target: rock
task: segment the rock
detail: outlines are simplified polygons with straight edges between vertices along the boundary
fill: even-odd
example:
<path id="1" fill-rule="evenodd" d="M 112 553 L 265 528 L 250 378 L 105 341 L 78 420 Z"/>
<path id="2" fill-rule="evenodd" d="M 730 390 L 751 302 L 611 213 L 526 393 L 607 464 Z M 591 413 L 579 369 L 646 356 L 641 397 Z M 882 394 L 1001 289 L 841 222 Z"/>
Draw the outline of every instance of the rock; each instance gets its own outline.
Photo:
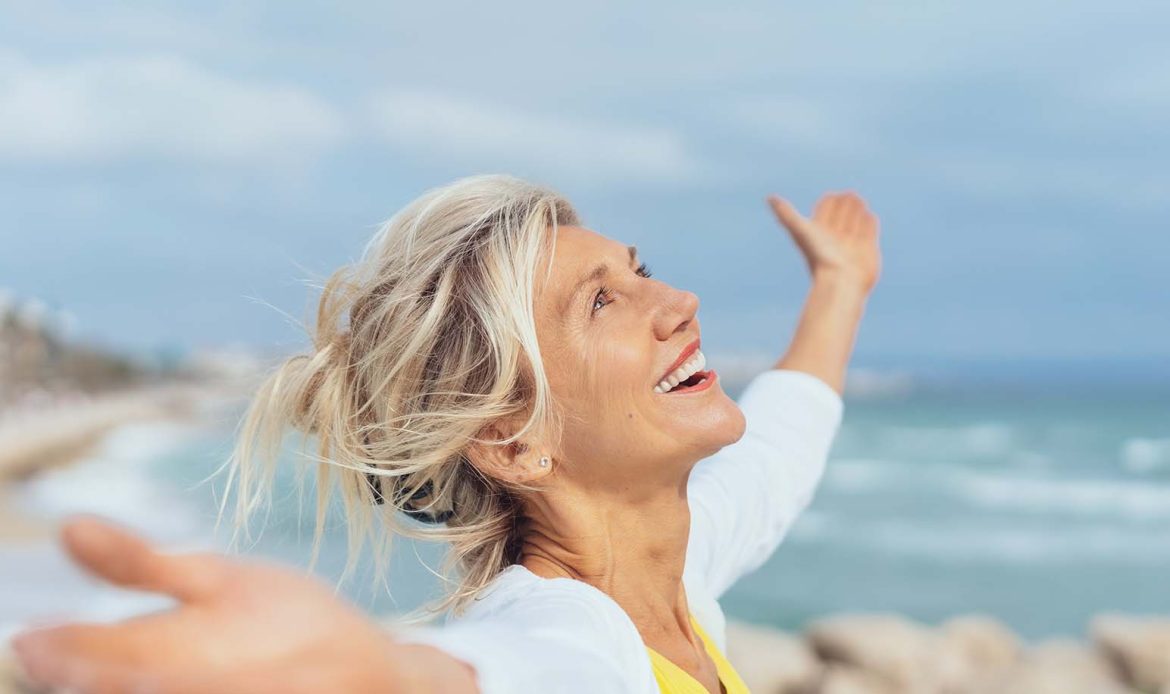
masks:
<path id="1" fill-rule="evenodd" d="M 953 646 L 972 667 L 981 672 L 1005 670 L 1015 664 L 1020 657 L 1021 649 L 1020 639 L 1007 627 L 997 620 L 985 616 L 971 615 L 953 618 L 942 625 L 940 629 L 942 636 Z"/>
<path id="2" fill-rule="evenodd" d="M 892 687 L 886 680 L 874 674 L 848 666 L 840 665 L 832 665 L 825 669 L 821 682 L 815 691 L 819 694 L 897 694 L 897 690 Z"/>
<path id="3" fill-rule="evenodd" d="M 1129 694 L 1129 690 L 1115 680 L 1109 664 L 1097 653 L 1087 646 L 1070 640 L 1054 640 L 1040 643 L 1025 653 L 1021 659 L 1006 671 L 982 683 L 972 690 L 972 694 Z"/>
<path id="4" fill-rule="evenodd" d="M 909 694 L 959 691 L 970 680 L 970 669 L 957 650 L 932 630 L 893 614 L 856 614 L 834 616 L 816 621 L 807 630 L 806 637 L 816 653 L 828 663 L 839 663 L 875 675 L 895 691 Z"/>
<path id="5" fill-rule="evenodd" d="M 1170 689 L 1170 618 L 1134 617 L 1108 613 L 1095 618 L 1090 627 L 1091 638 L 1127 684 L 1143 692 Z"/>
<path id="6" fill-rule="evenodd" d="M 752 692 L 763 694 L 804 694 L 812 691 L 821 677 L 822 666 L 809 647 L 797 637 L 776 629 L 730 620 L 727 625 L 727 658 L 732 663 Z"/>
<path id="7" fill-rule="evenodd" d="M 983 673 L 969 660 L 961 649 L 938 632 L 932 632 L 933 639 L 932 654 L 925 669 L 927 691 L 939 694 L 964 694 L 969 691 L 973 683 L 977 682 Z"/>
<path id="8" fill-rule="evenodd" d="M 940 651 L 950 654 L 950 660 L 957 665 L 952 672 L 947 673 L 941 682 L 947 691 L 962 692 L 977 690 L 1001 676 L 1019 660 L 1021 649 L 1020 639 L 1002 623 L 989 617 L 972 615 L 956 617 L 944 623 L 938 631 L 944 645 Z"/>

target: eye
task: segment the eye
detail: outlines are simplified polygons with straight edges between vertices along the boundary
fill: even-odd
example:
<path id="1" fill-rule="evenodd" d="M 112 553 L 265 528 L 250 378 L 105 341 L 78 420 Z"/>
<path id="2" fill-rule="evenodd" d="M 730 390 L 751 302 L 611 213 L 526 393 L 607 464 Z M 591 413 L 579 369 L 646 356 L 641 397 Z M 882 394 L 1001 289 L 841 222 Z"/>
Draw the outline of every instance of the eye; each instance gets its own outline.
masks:
<path id="1" fill-rule="evenodd" d="M 599 310 L 612 301 L 610 289 L 604 286 L 601 286 L 595 298 L 591 313 L 594 314 Z M 646 263 L 642 262 L 635 271 L 640 277 L 648 278 L 652 276 L 652 272 Z M 597 303 L 603 299 L 607 302 L 599 306 Z"/>
<path id="2" fill-rule="evenodd" d="M 601 308 L 609 303 L 611 296 L 611 290 L 606 287 L 602 286 L 596 296 L 592 309 L 592 313 L 594 314 Z M 606 303 L 601 306 L 598 306 L 598 302 L 603 298 L 606 299 Z"/>

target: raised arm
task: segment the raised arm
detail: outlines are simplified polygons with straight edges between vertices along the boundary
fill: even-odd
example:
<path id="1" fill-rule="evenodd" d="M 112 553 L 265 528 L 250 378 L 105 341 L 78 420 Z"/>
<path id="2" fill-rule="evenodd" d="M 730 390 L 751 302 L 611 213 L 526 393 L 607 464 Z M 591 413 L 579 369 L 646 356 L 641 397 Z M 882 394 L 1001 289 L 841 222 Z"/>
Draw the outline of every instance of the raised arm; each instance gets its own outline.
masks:
<path id="1" fill-rule="evenodd" d="M 756 376 L 738 400 L 747 422 L 743 438 L 700 463 L 690 477 L 688 488 L 692 517 L 687 572 L 703 581 L 710 593 L 717 598 L 743 575 L 759 567 L 776 549 L 797 517 L 811 501 L 842 417 L 845 373 L 867 297 L 877 281 L 880 270 L 877 221 L 855 194 L 822 197 L 811 220 L 800 215 L 789 203 L 773 196 L 768 199 L 779 220 L 784 224 L 807 261 L 813 281 L 790 348 L 771 370 Z"/>
<path id="2" fill-rule="evenodd" d="M 768 201 L 778 219 L 785 227 L 804 256 L 812 279 L 812 285 L 790 347 L 774 368 L 803 371 L 819 378 L 840 393 L 844 391 L 845 375 L 866 301 L 880 275 L 881 258 L 878 243 L 879 228 L 877 219 L 856 194 L 826 195 L 818 202 L 812 219 L 804 218 L 789 202 L 772 195 Z"/>

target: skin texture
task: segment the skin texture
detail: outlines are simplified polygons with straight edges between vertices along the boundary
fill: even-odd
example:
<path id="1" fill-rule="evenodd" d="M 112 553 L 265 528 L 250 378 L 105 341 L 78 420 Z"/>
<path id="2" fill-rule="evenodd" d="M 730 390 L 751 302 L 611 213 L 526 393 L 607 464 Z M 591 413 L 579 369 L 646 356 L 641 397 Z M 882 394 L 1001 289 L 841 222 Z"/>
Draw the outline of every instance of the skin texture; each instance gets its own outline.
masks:
<path id="1" fill-rule="evenodd" d="M 684 347 L 700 335 L 697 296 L 637 273 L 625 245 L 580 227 L 561 227 L 550 285 L 537 287 L 537 332 L 553 392 L 570 415 L 560 441 L 524 440 L 510 447 L 476 447 L 467 454 L 485 474 L 533 483 L 543 490 L 524 502 L 529 521 L 521 562 L 538 576 L 582 579 L 610 595 L 630 616 L 645 641 L 714 692 L 721 692 L 715 667 L 690 624 L 682 577 L 690 519 L 685 482 L 694 464 L 744 435 L 744 415 L 717 382 L 703 393 L 661 396 L 652 388 Z M 65 524 L 61 540 L 73 559 L 86 570 L 111 583 L 174 596 L 176 608 L 110 625 L 69 624 L 21 634 L 13 644 L 32 680 L 88 692 L 140 691 L 161 692 L 230 691 L 476 692 L 471 667 L 433 648 L 395 643 L 392 634 L 334 595 L 329 587 L 289 569 L 212 554 L 163 555 L 135 536 L 97 519 L 80 517 Z M 774 367 L 806 371 L 843 393 L 845 373 L 866 301 L 880 274 L 877 219 L 854 192 L 823 196 L 809 220 L 784 200 L 771 195 L 767 202 L 806 260 L 812 282 L 792 344 Z M 610 265 L 610 275 L 570 298 L 577 279 L 602 261 Z M 516 431 L 521 422 L 500 420 L 485 433 L 499 437 Z M 552 465 L 539 467 L 540 456 L 550 456 Z"/>

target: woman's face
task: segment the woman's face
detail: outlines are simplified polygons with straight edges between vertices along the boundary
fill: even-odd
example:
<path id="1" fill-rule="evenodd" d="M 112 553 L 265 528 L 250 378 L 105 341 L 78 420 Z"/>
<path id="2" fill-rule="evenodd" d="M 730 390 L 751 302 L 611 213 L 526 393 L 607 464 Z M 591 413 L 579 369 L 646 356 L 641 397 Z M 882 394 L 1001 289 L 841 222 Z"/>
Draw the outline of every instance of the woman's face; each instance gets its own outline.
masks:
<path id="1" fill-rule="evenodd" d="M 543 287 L 545 266 L 539 267 L 535 302 L 538 337 L 553 395 L 563 404 L 566 413 L 564 434 L 554 457 L 559 472 L 590 488 L 616 490 L 635 494 L 649 485 L 676 484 L 685 478 L 695 463 L 742 437 L 746 422 L 738 406 L 723 390 L 717 375 L 708 373 L 708 381 L 693 391 L 657 392 L 655 387 L 673 368 L 681 355 L 699 339 L 698 296 L 639 273 L 640 260 L 629 247 L 582 227 L 559 227 L 551 276 Z M 684 361 L 688 362 L 700 355 L 696 352 Z"/>

